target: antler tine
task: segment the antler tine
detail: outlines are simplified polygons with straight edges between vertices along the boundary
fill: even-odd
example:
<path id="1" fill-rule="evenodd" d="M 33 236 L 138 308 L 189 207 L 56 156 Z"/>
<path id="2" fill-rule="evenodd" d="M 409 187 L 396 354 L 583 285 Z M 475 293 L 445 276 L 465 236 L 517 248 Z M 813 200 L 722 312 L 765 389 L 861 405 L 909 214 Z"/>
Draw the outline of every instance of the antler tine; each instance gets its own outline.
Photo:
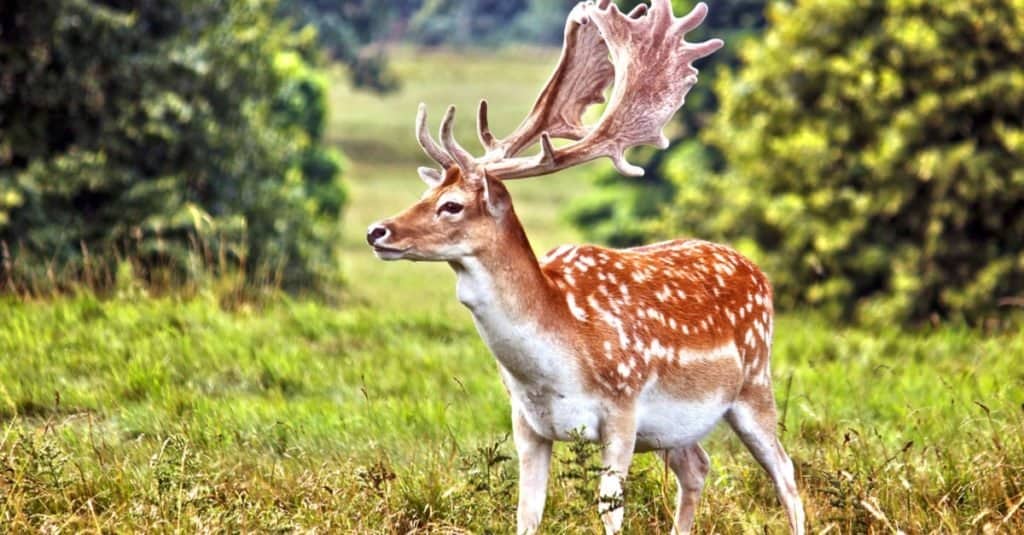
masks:
<path id="1" fill-rule="evenodd" d="M 448 153 L 465 172 L 475 168 L 477 164 L 473 156 L 467 151 L 455 140 L 453 132 L 453 126 L 456 108 L 453 104 L 448 109 L 442 122 L 440 129 L 440 134 L 441 141 Z"/>
<path id="2" fill-rule="evenodd" d="M 427 113 L 425 103 L 420 103 L 418 110 L 416 122 L 416 135 L 419 143 L 424 152 L 444 169 L 448 169 L 456 163 L 434 140 L 431 136 L 427 128 Z"/>
<path id="3" fill-rule="evenodd" d="M 648 8 L 647 4 L 638 4 L 634 9 L 629 12 L 627 16 L 632 19 L 637 19 L 647 14 Z"/>
<path id="4" fill-rule="evenodd" d="M 477 120 L 478 138 L 487 152 L 492 151 L 496 146 L 496 140 L 489 128 L 488 115 L 488 104 L 486 99 L 481 99 L 478 109 Z"/>
<path id="5" fill-rule="evenodd" d="M 708 8 L 705 3 L 700 2 L 686 15 L 678 19 L 674 22 L 672 31 L 673 35 L 677 35 L 681 38 L 686 33 L 699 27 L 707 17 L 708 13 Z M 694 60 L 709 56 L 723 46 L 724 42 L 719 39 L 712 39 L 698 43 L 693 43 L 683 40 L 683 48 L 684 53 L 688 53 Z"/>
<path id="6" fill-rule="evenodd" d="M 679 32 L 683 33 L 688 32 L 698 27 L 705 19 L 708 13 L 708 8 L 706 4 L 702 2 L 700 2 L 686 15 L 680 18 L 676 23 Z"/>
<path id="7" fill-rule="evenodd" d="M 541 147 L 542 149 L 540 161 L 542 165 L 555 165 L 555 152 L 552 144 L 550 135 L 546 132 L 541 135 Z"/>
<path id="8" fill-rule="evenodd" d="M 651 0 L 651 4 L 649 9 L 650 19 L 650 25 L 657 31 L 665 32 L 665 27 L 671 25 L 674 20 L 671 2 L 670 0 Z M 610 17 L 604 20 L 610 21 L 614 19 Z M 698 6 L 702 4 L 698 3 Z"/>

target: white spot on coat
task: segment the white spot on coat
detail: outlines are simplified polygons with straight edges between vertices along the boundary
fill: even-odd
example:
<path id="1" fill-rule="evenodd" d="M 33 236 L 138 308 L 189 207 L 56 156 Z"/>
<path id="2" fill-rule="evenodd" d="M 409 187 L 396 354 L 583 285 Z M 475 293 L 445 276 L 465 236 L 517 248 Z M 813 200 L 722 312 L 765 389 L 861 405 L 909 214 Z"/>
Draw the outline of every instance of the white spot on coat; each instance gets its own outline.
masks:
<path id="1" fill-rule="evenodd" d="M 571 312 L 576 319 L 580 321 L 586 321 L 587 315 L 585 311 L 580 307 L 576 303 L 574 294 L 570 293 L 566 293 L 566 298 L 568 306 Z"/>

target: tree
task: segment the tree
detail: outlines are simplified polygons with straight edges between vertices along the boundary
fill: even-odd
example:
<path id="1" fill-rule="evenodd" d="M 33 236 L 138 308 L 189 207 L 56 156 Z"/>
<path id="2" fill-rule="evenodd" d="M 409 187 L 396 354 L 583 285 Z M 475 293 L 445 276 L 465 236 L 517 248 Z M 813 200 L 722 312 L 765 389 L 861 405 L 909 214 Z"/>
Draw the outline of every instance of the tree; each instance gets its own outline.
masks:
<path id="1" fill-rule="evenodd" d="M 251 276 L 271 272 L 289 287 L 315 285 L 333 277 L 338 218 L 344 198 L 338 155 L 321 144 L 327 82 L 310 66 L 315 57 L 311 31 L 298 36 L 273 19 L 273 2 L 78 0 L 16 0 L 0 13 L 0 171 L 0 278 L 8 290 L 21 288 L 55 266 L 71 275 L 102 267 L 110 271 L 114 253 L 131 255 L 150 276 L 158 266 L 182 275 L 222 261 L 245 266 Z"/>
<path id="2" fill-rule="evenodd" d="M 935 317 L 989 318 L 1024 292 L 1024 101 L 1024 74 L 1019 65 L 1024 53 L 1024 4 L 1008 0 L 965 0 L 961 2 L 807 0 L 795 6 L 775 5 L 770 13 L 771 26 L 762 39 L 742 48 L 743 67 L 735 76 L 721 71 L 715 88 L 722 107 L 703 137 L 723 154 L 728 169 L 715 173 L 678 157 L 668 166 L 679 191 L 661 232 L 682 232 L 732 242 L 761 262 L 775 282 L 780 306 L 814 305 L 838 317 L 910 322 Z"/>
<path id="3" fill-rule="evenodd" d="M 578 0 L 530 0 L 527 7 L 517 16 L 504 34 L 508 39 L 536 45 L 541 44 L 555 46 L 562 45 L 566 16 L 578 2 Z"/>
<path id="4" fill-rule="evenodd" d="M 365 87 L 381 92 L 388 92 L 398 88 L 399 81 L 388 69 L 386 57 L 382 50 L 367 46 L 386 35 L 389 24 L 401 18 L 408 18 L 421 1 L 381 2 L 370 0 L 282 0 L 279 9 L 280 13 L 293 19 L 300 26 L 311 26 L 316 28 L 318 42 L 328 51 L 332 58 L 348 65 L 351 82 L 358 87 Z"/>
<path id="5" fill-rule="evenodd" d="M 506 36 L 508 24 L 527 8 L 528 0 L 425 0 L 423 5 L 410 22 L 411 37 L 420 43 L 431 46 L 443 44 L 461 44 L 494 42 Z"/>

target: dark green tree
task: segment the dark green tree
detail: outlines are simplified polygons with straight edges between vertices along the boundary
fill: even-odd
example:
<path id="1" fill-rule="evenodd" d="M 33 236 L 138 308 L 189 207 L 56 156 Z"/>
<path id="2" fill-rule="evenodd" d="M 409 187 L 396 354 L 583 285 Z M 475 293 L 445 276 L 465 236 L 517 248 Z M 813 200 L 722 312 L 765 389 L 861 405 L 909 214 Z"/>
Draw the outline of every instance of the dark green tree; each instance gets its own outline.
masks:
<path id="1" fill-rule="evenodd" d="M 288 287 L 315 285 L 333 276 L 339 213 L 344 199 L 338 155 L 322 146 L 326 82 L 310 65 L 315 59 L 312 33 L 297 35 L 274 19 L 274 2 L 193 0 L 170 3 L 156 0 L 13 0 L 0 13 L 0 252 L 0 280 L 9 289 L 21 288 L 40 273 L 59 269 L 68 276 L 109 264 L 114 251 L 138 260 L 143 269 L 159 266 L 185 275 L 225 262 L 245 266 L 251 275 L 272 273 Z"/>
<path id="2" fill-rule="evenodd" d="M 742 48 L 743 67 L 735 76 L 721 71 L 715 87 L 722 108 L 706 131 L 705 140 L 719 149 L 729 167 L 724 172 L 709 172 L 693 161 L 679 158 L 668 166 L 679 191 L 662 229 L 664 234 L 681 232 L 731 242 L 758 260 L 774 280 L 780 306 L 813 305 L 840 317 L 912 322 L 931 317 L 964 317 L 973 321 L 998 315 L 1002 305 L 1019 304 L 1024 290 L 1024 74 L 1024 4 L 1008 0 L 966 0 L 959 2 L 806 0 L 795 6 L 777 5 L 770 12 L 771 27 L 763 38 Z"/>
<path id="3" fill-rule="evenodd" d="M 387 59 L 382 49 L 370 45 L 386 37 L 389 25 L 408 18 L 423 0 L 396 2 L 380 2 L 372 0 L 282 0 L 279 9 L 280 13 L 293 19 L 298 26 L 311 26 L 316 28 L 318 41 L 329 53 L 332 58 L 348 66 L 351 80 L 355 86 L 386 92 L 397 89 L 399 81 L 388 69 Z"/>
<path id="4" fill-rule="evenodd" d="M 511 22 L 528 7 L 528 0 L 425 0 L 421 8 L 410 21 L 410 37 L 419 43 L 427 45 L 485 43 L 498 41 L 507 36 L 507 30 Z"/>
<path id="5" fill-rule="evenodd" d="M 566 16 L 578 2 L 578 0 L 530 0 L 527 7 L 519 14 L 505 32 L 505 36 L 510 40 L 537 45 L 542 45 L 558 46 L 562 43 Z"/>

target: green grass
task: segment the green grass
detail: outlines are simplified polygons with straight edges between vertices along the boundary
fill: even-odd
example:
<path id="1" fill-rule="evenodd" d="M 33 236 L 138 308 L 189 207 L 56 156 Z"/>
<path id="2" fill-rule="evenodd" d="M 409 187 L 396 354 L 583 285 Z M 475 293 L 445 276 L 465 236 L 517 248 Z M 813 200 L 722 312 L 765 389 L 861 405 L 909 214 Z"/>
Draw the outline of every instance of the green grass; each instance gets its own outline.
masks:
<path id="1" fill-rule="evenodd" d="M 400 48 L 394 51 L 393 69 L 402 81 L 402 90 L 383 96 L 354 89 L 345 84 L 338 84 L 333 87 L 331 96 L 335 111 L 329 125 L 328 139 L 339 143 L 365 161 L 427 161 L 414 141 L 413 130 L 418 104 L 427 103 L 431 130 L 436 135 L 440 121 L 449 105 L 457 106 L 455 133 L 462 145 L 476 153 L 480 148 L 476 133 L 476 113 L 479 99 L 488 99 L 490 124 L 496 135 L 503 136 L 515 128 L 526 115 L 551 72 L 558 57 L 559 50 L 517 47 L 494 52 L 422 52 L 412 48 Z"/>
<path id="2" fill-rule="evenodd" d="M 350 153 L 352 198 L 344 223 L 347 297 L 338 307 L 280 297 L 227 309 L 214 289 L 190 298 L 151 298 L 130 287 L 103 301 L 86 294 L 47 301 L 0 300 L 0 532 L 149 532 L 291 531 L 405 533 L 411 530 L 508 533 L 514 522 L 515 464 L 509 439 L 508 403 L 493 361 L 454 295 L 454 277 L 445 265 L 377 262 L 366 250 L 362 235 L 369 222 L 400 210 L 419 196 L 424 187 L 413 171 L 418 158 L 411 127 L 420 94 L 432 105 L 434 126 L 449 98 L 468 112 L 477 96 L 490 95 L 497 130 L 504 133 L 524 113 L 547 73 L 552 53 L 482 55 L 418 54 L 403 49 L 395 62 L 407 89 L 383 99 L 336 86 L 331 134 Z M 784 411 L 783 441 L 795 459 L 813 533 L 1024 531 L 1024 330 L 989 336 L 953 325 L 906 333 L 894 327 L 874 331 L 833 327 L 806 313 L 779 318 L 774 359 L 777 398 Z M 696 522 L 699 533 L 780 533 L 786 524 L 768 481 L 732 434 L 720 429 L 705 444 L 714 466 Z M 559 445 L 544 528 L 553 534 L 598 531 L 593 447 Z M 516 206 L 538 251 L 579 238 L 559 216 L 567 200 L 586 190 L 599 165 L 512 185 Z M 674 485 L 654 457 L 638 456 L 627 493 L 627 532 L 666 533 Z M 459 121 L 467 147 L 472 139 L 472 112 Z"/>

